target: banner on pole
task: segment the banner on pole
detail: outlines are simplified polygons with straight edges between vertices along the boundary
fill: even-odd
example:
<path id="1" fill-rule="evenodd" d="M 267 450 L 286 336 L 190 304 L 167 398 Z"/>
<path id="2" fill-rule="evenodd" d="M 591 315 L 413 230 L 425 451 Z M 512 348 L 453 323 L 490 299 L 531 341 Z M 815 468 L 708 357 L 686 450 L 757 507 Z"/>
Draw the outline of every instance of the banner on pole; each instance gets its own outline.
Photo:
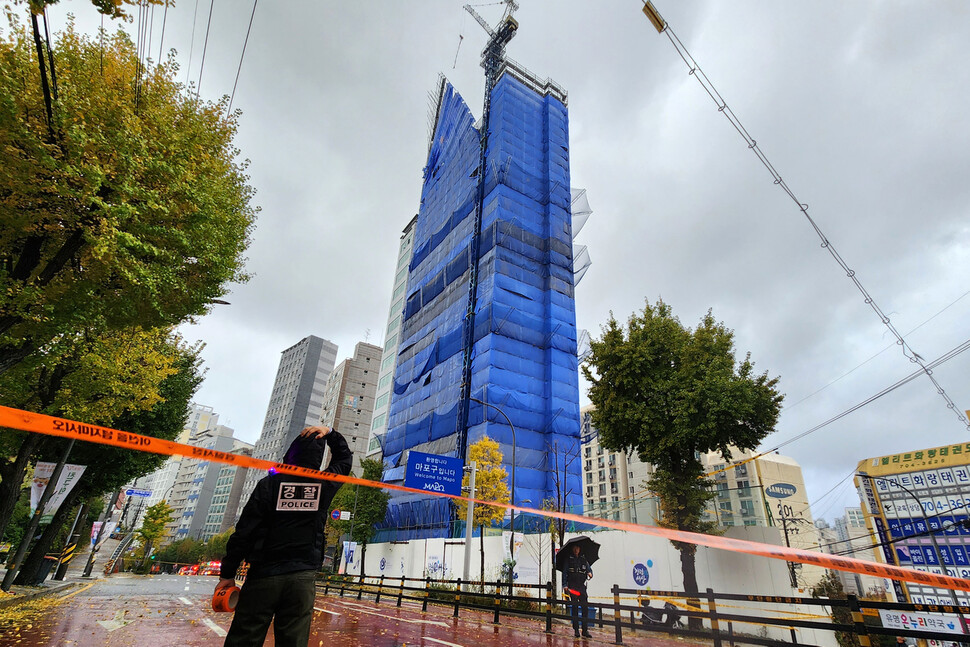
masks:
<path id="1" fill-rule="evenodd" d="M 57 510 L 66 498 L 68 494 L 79 480 L 86 467 L 81 465 L 65 464 L 62 470 L 54 492 L 45 506 L 40 522 L 49 523 Z M 35 467 L 31 488 L 30 504 L 31 514 L 34 513 L 53 474 L 56 463 L 38 462 Z"/>

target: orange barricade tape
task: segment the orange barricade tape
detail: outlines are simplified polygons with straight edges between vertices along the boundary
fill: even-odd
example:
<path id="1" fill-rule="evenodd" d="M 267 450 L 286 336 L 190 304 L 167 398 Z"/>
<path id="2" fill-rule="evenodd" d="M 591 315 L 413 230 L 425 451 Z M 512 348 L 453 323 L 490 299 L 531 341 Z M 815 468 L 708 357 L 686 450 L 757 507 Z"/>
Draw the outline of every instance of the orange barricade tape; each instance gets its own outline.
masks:
<path id="1" fill-rule="evenodd" d="M 718 549 L 807 564 L 837 570 L 893 579 L 949 589 L 970 591 L 970 579 L 959 578 L 857 559 L 750 541 L 635 524 L 568 513 L 535 509 L 422 490 L 401 485 L 371 481 L 351 476 L 344 476 L 195 446 L 0 406 L 0 426 L 164 455 L 177 455 L 249 468 L 267 470 L 319 479 L 432 496 L 438 496 L 511 510 L 521 513 L 584 523 Z"/>

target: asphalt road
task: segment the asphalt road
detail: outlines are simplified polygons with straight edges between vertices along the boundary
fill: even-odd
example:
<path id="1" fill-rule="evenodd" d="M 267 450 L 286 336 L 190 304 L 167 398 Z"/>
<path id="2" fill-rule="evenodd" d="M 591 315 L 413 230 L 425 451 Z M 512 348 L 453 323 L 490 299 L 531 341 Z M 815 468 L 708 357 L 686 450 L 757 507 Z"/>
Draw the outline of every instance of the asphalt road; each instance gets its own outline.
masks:
<path id="1" fill-rule="evenodd" d="M 210 576 L 115 576 L 86 583 L 64 598 L 45 603 L 39 614 L 3 631 L 0 644 L 22 647 L 54 645 L 123 647 L 221 646 L 232 615 L 211 610 L 211 595 L 218 578 Z M 431 606 L 424 614 L 419 604 L 407 601 L 398 609 L 391 600 L 378 605 L 372 601 L 321 595 L 316 600 L 310 647 L 401 647 L 408 645 L 428 647 L 481 647 L 532 646 L 557 647 L 612 644 L 613 629 L 593 629 L 594 639 L 574 640 L 570 626 L 556 623 L 553 634 L 545 634 L 542 621 L 503 617 L 501 626 L 492 625 L 492 614 L 463 610 L 459 619 L 452 618 L 451 608 Z M 682 646 L 686 643 L 655 634 L 646 635 L 639 631 L 639 636 L 624 633 L 625 645 Z M 274 645 L 271 628 L 265 645 Z"/>

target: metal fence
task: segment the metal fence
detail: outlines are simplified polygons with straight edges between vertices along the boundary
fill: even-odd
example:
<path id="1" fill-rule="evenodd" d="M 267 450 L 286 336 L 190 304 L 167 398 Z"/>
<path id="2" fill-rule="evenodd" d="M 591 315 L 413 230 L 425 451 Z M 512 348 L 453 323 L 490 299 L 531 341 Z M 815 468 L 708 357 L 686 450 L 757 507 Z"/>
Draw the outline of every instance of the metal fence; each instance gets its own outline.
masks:
<path id="1" fill-rule="evenodd" d="M 591 626 L 614 629 L 614 644 L 623 644 L 624 635 L 653 632 L 711 640 L 715 647 L 743 644 L 752 645 L 808 647 L 815 643 L 798 641 L 798 629 L 809 629 L 853 635 L 861 647 L 880 644 L 879 636 L 891 637 L 881 641 L 881 645 L 894 644 L 896 636 L 939 640 L 945 644 L 964 642 L 964 636 L 953 633 L 954 619 L 961 624 L 964 615 L 970 615 L 970 608 L 863 600 L 851 595 L 844 599 L 828 599 L 721 593 L 709 589 L 692 596 L 683 592 L 630 589 L 613 585 L 611 598 L 590 599 Z M 422 611 L 427 611 L 429 604 L 451 607 L 453 617 L 458 618 L 462 609 L 491 612 L 493 624 L 500 624 L 503 617 L 532 617 L 545 624 L 545 632 L 552 633 L 554 620 L 571 621 L 571 601 L 556 596 L 552 584 L 510 584 L 506 581 L 438 580 L 402 577 L 345 575 L 327 575 L 317 582 L 325 595 L 348 596 L 401 606 L 404 600 L 420 602 Z M 923 629 L 902 629 L 882 627 L 879 611 L 891 612 L 912 622 L 919 618 L 933 620 Z M 787 631 L 789 639 L 785 640 L 768 636 L 768 629 Z M 688 628 L 690 618 L 701 619 L 702 629 Z M 818 613 L 794 611 L 795 605 L 817 609 Z M 651 600 L 667 604 L 667 609 L 650 606 Z M 847 615 L 847 622 L 835 622 L 833 615 Z"/>

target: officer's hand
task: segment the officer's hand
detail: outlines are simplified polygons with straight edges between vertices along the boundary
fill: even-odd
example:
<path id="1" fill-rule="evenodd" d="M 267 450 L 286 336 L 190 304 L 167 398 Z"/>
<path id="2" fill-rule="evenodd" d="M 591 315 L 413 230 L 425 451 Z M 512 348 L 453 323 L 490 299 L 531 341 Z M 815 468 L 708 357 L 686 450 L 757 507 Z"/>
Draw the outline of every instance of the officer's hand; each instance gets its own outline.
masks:
<path id="1" fill-rule="evenodd" d="M 592 572 L 590 571 L 588 571 L 587 574 L 587 579 L 591 579 L 593 576 Z"/>
<path id="2" fill-rule="evenodd" d="M 230 588 L 235 586 L 235 580 L 232 578 L 221 578 L 221 577 L 215 588 L 215 594 L 224 589 Z"/>
<path id="3" fill-rule="evenodd" d="M 329 434 L 332 429 L 330 427 L 322 426 L 311 426 L 304 429 L 300 434 L 301 437 L 311 437 L 322 438 Z"/>

